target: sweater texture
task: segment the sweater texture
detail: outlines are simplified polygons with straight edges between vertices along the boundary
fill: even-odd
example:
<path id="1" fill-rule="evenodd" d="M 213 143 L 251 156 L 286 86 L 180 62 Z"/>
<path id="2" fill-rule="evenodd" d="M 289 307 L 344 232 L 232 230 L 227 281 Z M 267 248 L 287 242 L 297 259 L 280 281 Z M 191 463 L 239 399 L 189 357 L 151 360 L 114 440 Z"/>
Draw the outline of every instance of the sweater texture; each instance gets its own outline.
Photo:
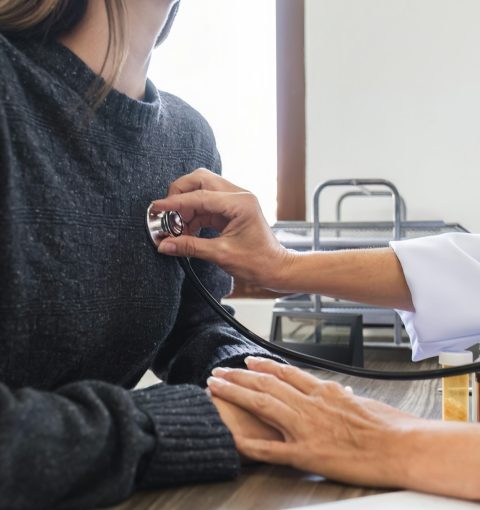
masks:
<path id="1" fill-rule="evenodd" d="M 228 479 L 239 473 L 239 459 L 231 436 L 202 387 L 214 366 L 242 366 L 245 355 L 269 355 L 231 330 L 204 303 L 188 283 L 176 259 L 159 255 L 150 242 L 145 227 L 145 211 L 153 199 L 165 196 L 172 180 L 201 166 L 220 173 L 220 160 L 211 130 L 201 115 L 175 96 L 159 91 L 148 81 L 144 100 L 138 101 L 112 90 L 93 114 L 83 100 L 97 77 L 83 62 L 61 44 L 19 41 L 0 34 L 0 473 L 0 509 L 83 509 L 115 504 L 136 490 L 187 482 Z M 195 260 L 194 268 L 201 279 L 218 300 L 230 291 L 231 279 L 211 264 Z M 131 390 L 149 367 L 166 382 L 141 391 Z"/>

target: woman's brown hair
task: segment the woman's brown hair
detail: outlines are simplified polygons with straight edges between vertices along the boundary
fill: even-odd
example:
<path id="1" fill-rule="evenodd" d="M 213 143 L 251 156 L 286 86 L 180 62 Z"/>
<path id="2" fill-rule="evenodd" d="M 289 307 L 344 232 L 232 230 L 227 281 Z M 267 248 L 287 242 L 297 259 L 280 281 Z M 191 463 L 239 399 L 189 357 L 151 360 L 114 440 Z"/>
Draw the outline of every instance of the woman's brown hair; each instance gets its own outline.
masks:
<path id="1" fill-rule="evenodd" d="M 54 39 L 72 30 L 85 14 L 89 0 L 0 0 L 0 32 L 14 34 L 18 37 L 41 40 L 49 40 Z M 121 70 L 127 52 L 126 21 L 126 9 L 124 0 L 103 0 L 105 5 L 109 27 L 107 50 L 100 74 L 104 71 L 108 58 L 112 60 L 111 75 L 103 82 L 94 86 L 91 96 L 94 106 L 98 105 L 107 94 Z"/>

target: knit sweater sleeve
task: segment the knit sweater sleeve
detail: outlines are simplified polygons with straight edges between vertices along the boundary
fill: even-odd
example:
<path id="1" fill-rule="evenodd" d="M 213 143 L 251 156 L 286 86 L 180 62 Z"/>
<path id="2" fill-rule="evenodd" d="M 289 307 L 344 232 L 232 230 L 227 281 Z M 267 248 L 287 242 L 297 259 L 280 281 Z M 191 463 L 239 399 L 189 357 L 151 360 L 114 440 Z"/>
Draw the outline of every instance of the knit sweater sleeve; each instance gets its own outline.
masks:
<path id="1" fill-rule="evenodd" d="M 229 326 L 209 307 L 187 278 L 183 284 L 181 304 L 175 325 L 171 333 L 161 346 L 152 369 L 160 377 L 170 383 L 190 383 L 203 385 L 215 366 L 245 367 L 244 360 L 248 355 L 267 357 L 283 363 L 283 359 L 252 343 Z M 215 265 L 194 258 L 192 265 L 195 272 L 204 285 L 218 301 L 230 293 L 232 289 L 232 278 Z M 218 151 L 210 168 L 217 173 L 221 174 L 221 162 Z M 211 237 L 217 235 L 213 230 L 203 229 L 201 237 Z M 232 307 L 225 307 L 232 313 Z"/>
<path id="2" fill-rule="evenodd" d="M 239 464 L 231 436 L 204 391 L 194 386 L 169 386 L 164 383 L 145 390 L 130 392 L 119 387 L 96 381 L 72 383 L 54 392 L 44 392 L 27 388 L 12 391 L 0 384 L 0 469 L 3 474 L 0 486 L 0 506 L 10 510 L 59 508 L 64 509 L 76 509 L 112 505 L 127 497 L 136 489 L 160 487 L 168 484 L 231 478 L 238 472 Z"/>

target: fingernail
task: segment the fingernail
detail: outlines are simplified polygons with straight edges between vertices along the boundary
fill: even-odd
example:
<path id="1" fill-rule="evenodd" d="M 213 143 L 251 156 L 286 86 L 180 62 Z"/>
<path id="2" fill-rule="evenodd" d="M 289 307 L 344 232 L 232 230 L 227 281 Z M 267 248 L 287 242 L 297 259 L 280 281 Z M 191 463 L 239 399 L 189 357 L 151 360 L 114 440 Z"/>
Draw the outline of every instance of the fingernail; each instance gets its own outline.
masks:
<path id="1" fill-rule="evenodd" d="M 223 379 L 218 378 L 214 377 L 210 377 L 206 380 L 208 386 L 220 386 L 226 384 L 226 381 Z"/>
<path id="2" fill-rule="evenodd" d="M 228 368 L 221 367 L 217 367 L 212 370 L 212 373 L 214 376 L 223 375 L 230 371 L 230 369 Z"/>
<path id="3" fill-rule="evenodd" d="M 151 213 L 157 213 L 161 211 L 157 209 L 157 205 L 156 202 L 153 202 L 151 203 L 149 208 L 150 208 Z"/>
<path id="4" fill-rule="evenodd" d="M 159 244 L 158 251 L 161 253 L 168 254 L 172 254 L 176 253 L 177 248 L 175 244 L 165 241 L 164 241 Z"/>
<path id="5" fill-rule="evenodd" d="M 247 365 L 252 362 L 265 361 L 268 359 L 258 356 L 247 356 L 244 360 L 244 361 Z"/>
<path id="6" fill-rule="evenodd" d="M 353 394 L 353 390 L 352 387 L 347 385 L 346 387 L 345 385 L 345 390 L 350 393 Z"/>

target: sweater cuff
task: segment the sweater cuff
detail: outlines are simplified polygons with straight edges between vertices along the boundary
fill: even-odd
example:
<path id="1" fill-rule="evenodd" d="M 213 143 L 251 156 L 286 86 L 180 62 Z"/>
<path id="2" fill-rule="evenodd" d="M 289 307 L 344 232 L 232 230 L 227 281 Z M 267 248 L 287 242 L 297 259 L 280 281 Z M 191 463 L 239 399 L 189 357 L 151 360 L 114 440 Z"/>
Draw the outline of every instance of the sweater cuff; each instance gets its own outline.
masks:
<path id="1" fill-rule="evenodd" d="M 138 489 L 146 489 L 169 485 L 230 479 L 238 475 L 240 468 L 240 460 L 231 434 L 222 421 L 217 410 L 204 390 L 196 386 L 159 384 L 146 389 L 133 392 L 133 398 L 139 408 L 149 416 L 152 421 L 156 438 L 156 443 L 152 455 L 139 480 Z"/>

